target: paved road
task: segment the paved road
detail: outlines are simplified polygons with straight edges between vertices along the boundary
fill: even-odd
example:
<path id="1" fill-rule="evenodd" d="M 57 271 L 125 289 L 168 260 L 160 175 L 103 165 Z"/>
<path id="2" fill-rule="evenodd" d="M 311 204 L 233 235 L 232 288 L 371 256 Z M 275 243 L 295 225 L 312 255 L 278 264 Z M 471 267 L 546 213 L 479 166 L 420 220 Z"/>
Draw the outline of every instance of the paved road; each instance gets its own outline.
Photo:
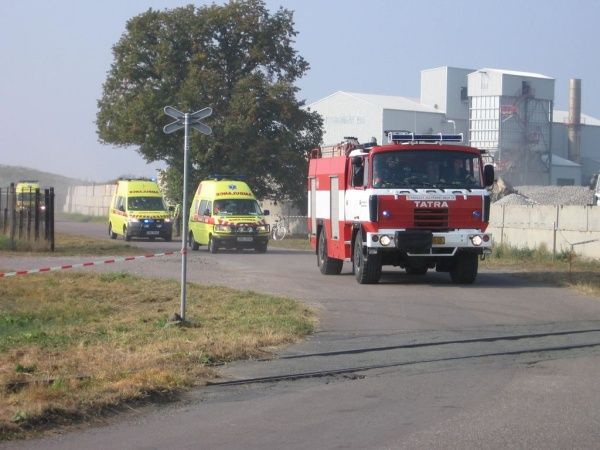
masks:
<path id="1" fill-rule="evenodd" d="M 585 297 L 568 290 L 538 285 L 504 273 L 483 272 L 474 286 L 451 285 L 446 274 L 429 273 L 426 277 L 409 276 L 398 270 L 387 270 L 378 286 L 357 285 L 347 266 L 341 276 L 324 277 L 317 271 L 314 255 L 307 252 L 272 249 L 266 254 L 224 252 L 213 255 L 202 249 L 189 255 L 189 280 L 294 296 L 319 309 L 321 320 L 318 332 L 304 342 L 282 350 L 274 360 L 240 362 L 223 367 L 221 380 L 187 395 L 179 403 L 124 415 L 93 427 L 42 440 L 5 444 L 1 448 L 90 449 L 104 448 L 183 449 L 348 448 L 352 449 L 441 448 L 545 449 L 550 448 L 598 448 L 600 443 L 600 384 L 597 380 L 600 357 L 600 298 Z M 124 264 L 122 269 L 150 276 L 179 277 L 178 257 Z M 57 231 L 104 236 L 104 225 L 57 223 Z M 149 250 L 178 249 L 180 243 L 138 242 Z M 28 268 L 32 261 L 0 258 L 0 267 Z M 53 264 L 47 258 L 35 264 Z"/>

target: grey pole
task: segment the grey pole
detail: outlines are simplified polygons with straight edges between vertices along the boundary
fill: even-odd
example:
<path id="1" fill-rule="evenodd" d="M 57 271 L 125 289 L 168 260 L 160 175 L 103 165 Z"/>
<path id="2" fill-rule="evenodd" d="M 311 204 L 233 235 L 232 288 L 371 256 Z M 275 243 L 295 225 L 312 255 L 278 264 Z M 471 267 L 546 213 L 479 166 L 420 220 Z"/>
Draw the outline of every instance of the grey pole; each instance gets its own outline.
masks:
<path id="1" fill-rule="evenodd" d="M 183 224 L 182 228 L 181 245 L 182 268 L 181 273 L 181 303 L 179 319 L 181 322 L 185 321 L 186 295 L 187 255 L 188 221 L 187 196 L 187 188 L 189 140 L 189 130 L 190 126 L 203 134 L 208 135 L 212 134 L 212 128 L 199 120 L 212 115 L 212 108 L 207 107 L 192 113 L 184 113 L 170 106 L 165 106 L 164 113 L 177 120 L 163 127 L 163 131 L 167 134 L 172 133 L 184 127 L 184 156 L 183 179 L 183 193 L 182 216 Z"/>
<path id="2" fill-rule="evenodd" d="M 182 260 L 181 283 L 181 301 L 180 312 L 181 320 L 185 322 L 186 296 L 186 286 L 187 264 L 187 236 L 188 232 L 187 205 L 187 187 L 188 165 L 189 137 L 188 131 L 189 129 L 189 113 L 185 113 L 184 120 L 184 163 L 183 186 L 183 198 L 182 209 L 183 214 L 182 218 L 183 222 L 181 241 L 181 254 Z"/>

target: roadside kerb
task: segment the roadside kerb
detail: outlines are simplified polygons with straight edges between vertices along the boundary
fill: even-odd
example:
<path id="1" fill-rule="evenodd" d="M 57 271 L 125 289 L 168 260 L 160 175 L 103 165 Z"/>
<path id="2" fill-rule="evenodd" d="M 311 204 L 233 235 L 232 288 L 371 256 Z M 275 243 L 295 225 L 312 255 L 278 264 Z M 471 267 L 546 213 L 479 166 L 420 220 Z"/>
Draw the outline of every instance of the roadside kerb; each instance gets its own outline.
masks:
<path id="1" fill-rule="evenodd" d="M 106 264 L 125 262 L 142 259 L 149 258 L 168 256 L 181 253 L 179 252 L 165 252 L 161 253 L 157 253 L 135 256 L 124 257 L 80 263 L 72 264 L 67 264 L 58 266 L 8 272 L 0 272 L 0 278 L 33 274 L 38 273 L 53 272 L 63 270 Z"/>

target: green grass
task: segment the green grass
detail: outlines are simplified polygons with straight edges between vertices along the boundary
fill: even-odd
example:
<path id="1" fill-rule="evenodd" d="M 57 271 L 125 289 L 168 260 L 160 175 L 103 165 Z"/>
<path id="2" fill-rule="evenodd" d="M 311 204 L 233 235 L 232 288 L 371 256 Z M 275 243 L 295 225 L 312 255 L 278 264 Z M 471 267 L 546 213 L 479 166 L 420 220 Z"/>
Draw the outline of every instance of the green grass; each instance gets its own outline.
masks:
<path id="1" fill-rule="evenodd" d="M 66 220 L 71 222 L 88 223 L 107 223 L 107 216 L 94 216 L 86 215 L 79 213 L 56 213 L 56 219 L 61 220 Z"/>
<path id="2" fill-rule="evenodd" d="M 23 254 L 56 255 L 68 256 L 85 255 L 97 255 L 95 256 L 110 255 L 140 254 L 144 251 L 139 248 L 125 243 L 121 241 L 95 239 L 83 236 L 56 233 L 55 238 L 55 248 L 54 252 L 50 252 L 47 241 L 41 240 L 37 242 L 16 240 L 13 242 L 6 236 L 0 234 L 0 250 L 9 254 Z"/>
<path id="3" fill-rule="evenodd" d="M 600 261 L 580 258 L 575 254 L 563 251 L 554 255 L 544 246 L 533 249 L 512 247 L 504 245 L 498 245 L 493 248 L 492 255 L 486 258 L 480 267 L 492 270 L 497 269 L 509 270 L 518 276 L 553 285 L 573 288 L 580 292 L 594 296 L 600 296 Z"/>
<path id="4" fill-rule="evenodd" d="M 269 239 L 269 246 L 275 248 L 280 248 L 300 250 L 311 250 L 309 239 L 304 235 L 300 236 L 287 236 L 282 240 L 277 240 Z"/>
<path id="5" fill-rule="evenodd" d="M 141 278 L 121 272 L 103 274 L 83 273 L 57 273 L 0 279 L 0 440 L 18 436 L 29 430 L 36 430 L 72 420 L 84 420 L 107 408 L 158 395 L 163 395 L 203 383 L 216 375 L 212 364 L 263 355 L 275 346 L 294 342 L 313 331 L 315 316 L 311 310 L 291 299 L 213 286 L 188 285 L 186 326 L 171 326 L 169 317 L 179 310 L 179 284 L 174 281 Z"/>

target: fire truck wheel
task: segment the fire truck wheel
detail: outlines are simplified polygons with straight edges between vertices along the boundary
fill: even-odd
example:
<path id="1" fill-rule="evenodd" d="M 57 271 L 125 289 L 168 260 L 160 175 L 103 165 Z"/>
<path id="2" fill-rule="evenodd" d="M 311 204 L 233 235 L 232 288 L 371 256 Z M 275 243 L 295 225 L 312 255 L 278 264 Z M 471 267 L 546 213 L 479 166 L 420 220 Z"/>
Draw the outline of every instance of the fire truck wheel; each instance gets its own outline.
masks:
<path id="1" fill-rule="evenodd" d="M 379 255 L 369 255 L 366 259 L 363 250 L 363 245 L 362 232 L 358 232 L 355 239 L 353 257 L 353 270 L 357 281 L 361 284 L 374 284 L 378 282 L 381 276 L 381 271 L 382 267 L 381 260 Z"/>
<path id="2" fill-rule="evenodd" d="M 457 284 L 470 284 L 474 282 L 476 278 L 478 270 L 478 255 L 473 253 L 461 253 L 457 255 L 456 263 L 450 271 L 450 276 L 452 281 Z"/>
<path id="3" fill-rule="evenodd" d="M 208 251 L 213 254 L 218 252 L 218 248 L 214 239 L 213 239 L 211 235 L 209 238 L 208 247 Z"/>
<path id="4" fill-rule="evenodd" d="M 199 244 L 195 240 L 192 232 L 189 233 L 188 242 L 188 246 L 194 251 L 199 249 Z"/>
<path id="5" fill-rule="evenodd" d="M 112 224 L 109 224 L 109 235 L 110 239 L 115 239 L 117 238 L 117 234 L 113 232 L 112 228 Z"/>
<path id="6" fill-rule="evenodd" d="M 343 260 L 332 258 L 329 257 L 327 253 L 327 246 L 324 228 L 319 234 L 319 238 L 317 252 L 317 264 L 319 268 L 321 273 L 325 275 L 337 275 L 341 273 L 342 268 L 343 264 Z"/>

